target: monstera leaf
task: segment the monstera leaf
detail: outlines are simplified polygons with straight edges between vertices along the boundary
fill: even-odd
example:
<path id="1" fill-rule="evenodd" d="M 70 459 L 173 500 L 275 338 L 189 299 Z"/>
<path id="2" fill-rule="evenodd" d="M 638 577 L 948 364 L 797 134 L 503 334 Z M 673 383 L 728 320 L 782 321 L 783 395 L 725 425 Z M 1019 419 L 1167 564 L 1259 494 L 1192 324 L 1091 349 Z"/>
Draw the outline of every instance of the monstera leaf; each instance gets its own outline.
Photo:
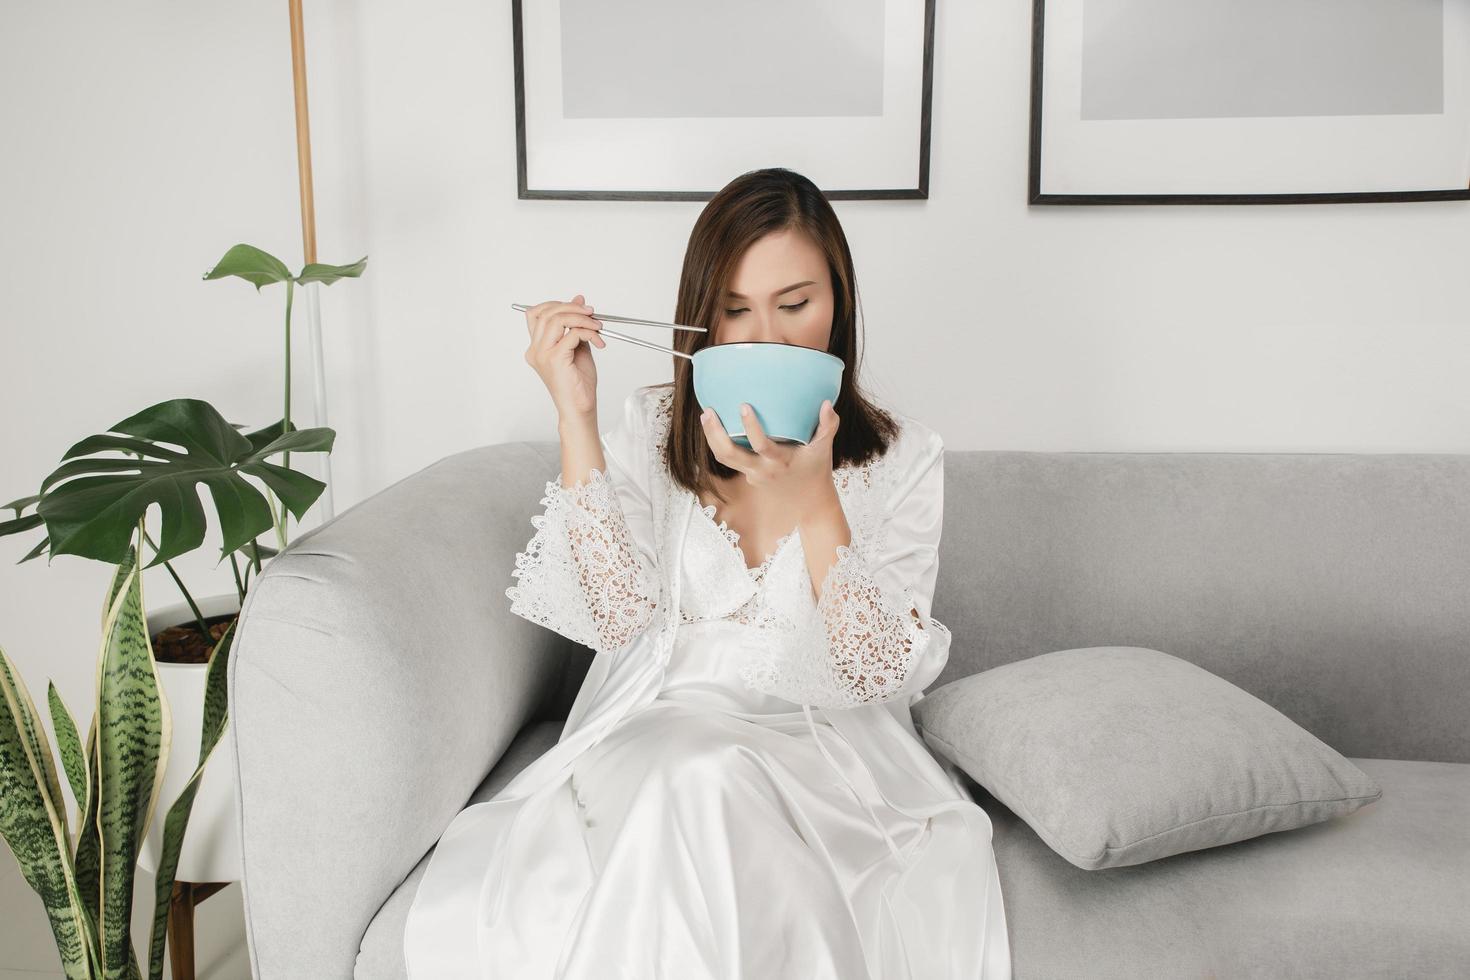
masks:
<path id="1" fill-rule="evenodd" d="M 287 266 L 278 258 L 256 247 L 245 244 L 237 244 L 227 251 L 220 261 L 202 277 L 206 280 L 218 279 L 233 276 L 251 283 L 259 290 L 265 285 L 276 282 L 292 282 L 304 285 L 313 281 L 329 285 L 343 278 L 356 278 L 362 274 L 367 262 L 366 256 L 351 265 L 339 266 L 316 263 L 306 264 L 298 276 L 293 276 Z"/>
<path id="2" fill-rule="evenodd" d="M 195 549 L 203 542 L 207 521 L 195 484 L 204 483 L 211 493 L 223 538 L 220 560 L 241 549 L 274 525 L 270 505 L 262 492 L 245 477 L 256 477 L 278 496 L 288 510 L 300 521 L 325 488 L 324 482 L 266 460 L 280 452 L 330 452 L 336 435 L 330 428 L 286 429 L 282 422 L 250 434 L 242 434 L 205 401 L 194 399 L 175 399 L 157 404 L 113 425 L 108 432 L 81 440 L 65 453 L 62 464 L 44 479 L 35 514 L 0 525 L 1 535 L 44 521 L 50 555 L 71 554 L 121 565 L 128 549 L 130 536 L 151 504 L 162 512 L 162 530 L 157 553 L 147 567 L 152 567 Z M 91 457 L 106 450 L 136 455 L 120 457 Z"/>
<path id="3" fill-rule="evenodd" d="M 0 522 L 0 536 L 22 532 L 45 524 L 39 514 L 23 514 L 22 510 L 40 501 L 40 495 L 30 495 L 10 502 L 2 506 L 6 510 L 13 510 L 17 516 L 13 519 Z M 43 539 L 25 556 L 17 564 L 33 559 L 43 552 L 48 544 L 47 539 Z"/>

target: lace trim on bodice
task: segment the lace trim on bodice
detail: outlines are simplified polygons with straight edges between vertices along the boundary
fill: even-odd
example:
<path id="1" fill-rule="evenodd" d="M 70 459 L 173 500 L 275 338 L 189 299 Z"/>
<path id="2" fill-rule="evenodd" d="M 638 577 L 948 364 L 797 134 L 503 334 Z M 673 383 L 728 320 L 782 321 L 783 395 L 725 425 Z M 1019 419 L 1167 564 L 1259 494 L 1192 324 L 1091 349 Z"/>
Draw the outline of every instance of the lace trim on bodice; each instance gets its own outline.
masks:
<path id="1" fill-rule="evenodd" d="M 686 538 L 686 549 L 699 547 L 702 542 L 710 542 L 722 552 L 713 559 L 720 572 L 709 581 L 694 582 L 686 578 L 680 612 L 680 622 L 686 624 L 711 619 L 726 619 L 753 625 L 764 623 L 769 618 L 761 608 L 770 571 L 783 556 L 788 546 L 794 546 L 799 533 L 795 528 L 780 538 L 773 549 L 759 565 L 753 568 L 746 565 L 743 551 L 739 547 L 740 534 L 722 521 L 715 521 L 715 504 L 693 507 L 693 519 L 703 522 L 701 530 L 708 535 L 692 533 Z M 711 602 L 717 607 L 730 601 L 720 596 L 710 596 L 695 590 L 710 589 L 720 590 L 725 585 L 740 590 L 731 597 L 739 603 L 735 608 L 713 615 L 708 612 Z M 739 595 L 746 595 L 745 601 L 739 601 Z"/>
<path id="2" fill-rule="evenodd" d="M 887 498 L 896 476 L 890 455 L 839 468 L 832 474 L 852 532 L 852 543 L 839 547 L 814 604 L 798 528 L 782 536 L 759 566 L 749 569 L 739 545 L 740 533 L 715 518 L 716 506 L 693 501 L 694 519 L 717 532 L 731 566 L 738 565 L 756 587 L 732 610 L 717 616 L 701 615 L 700 608 L 719 604 L 719 597 L 690 597 L 681 603 L 680 623 L 716 618 L 746 624 L 770 633 L 759 654 L 742 666 L 740 673 L 747 686 L 792 702 L 827 707 L 850 707 L 897 697 L 913 665 L 943 626 L 935 621 L 920 622 L 917 599 L 910 588 L 892 595 L 873 579 L 872 568 L 884 542 Z M 672 391 L 657 402 L 660 415 L 671 407 Z M 685 583 L 685 595 L 705 583 Z M 698 547 L 702 539 L 690 537 L 685 546 Z"/>
<path id="3" fill-rule="evenodd" d="M 684 534 L 686 548 L 717 543 L 725 554 L 698 552 L 698 568 L 685 556 L 684 600 L 698 615 L 679 610 L 675 623 L 727 617 L 770 633 L 740 673 L 748 686 L 795 703 L 823 707 L 849 707 L 896 697 L 915 662 L 944 627 L 932 618 L 921 622 L 913 589 L 885 590 L 875 578 L 888 527 L 886 507 L 896 476 L 891 453 L 856 466 L 842 466 L 832 473 L 852 534 L 851 544 L 839 546 L 815 601 L 798 529 L 786 533 L 757 568 L 749 568 L 739 547 L 739 533 L 714 518 L 715 509 L 669 479 L 666 446 L 673 396 L 671 387 L 657 390 L 644 420 L 655 508 L 653 549 L 663 549 L 672 537 L 669 517 L 690 512 L 677 505 L 680 494 L 688 495 L 708 537 L 698 541 Z M 604 470 L 592 469 L 585 481 L 563 488 L 560 476 L 546 484 L 545 513 L 532 518 L 537 534 L 516 560 L 517 585 L 507 589 L 513 612 L 600 651 L 619 650 L 648 628 L 669 586 L 650 557 L 639 550 L 619 502 L 618 487 Z"/>
<path id="4" fill-rule="evenodd" d="M 913 666 L 944 626 L 931 618 L 921 623 L 918 613 L 920 606 L 911 587 L 891 594 L 874 580 L 868 562 L 855 546 L 837 545 L 835 562 L 829 567 L 813 611 L 778 626 L 779 642 L 763 647 L 758 655 L 741 666 L 740 673 L 747 686 L 795 703 L 845 709 L 898 697 Z"/>
<path id="5" fill-rule="evenodd" d="M 699 507 L 700 513 L 710 521 L 735 550 L 743 556 L 743 551 L 739 548 L 740 533 L 729 527 L 724 519 L 715 522 L 716 505 L 712 504 Z M 766 571 L 785 545 L 797 533 L 795 528 L 778 539 L 775 546 L 759 565 L 753 568 L 747 566 L 747 571 L 758 581 L 764 577 Z"/>

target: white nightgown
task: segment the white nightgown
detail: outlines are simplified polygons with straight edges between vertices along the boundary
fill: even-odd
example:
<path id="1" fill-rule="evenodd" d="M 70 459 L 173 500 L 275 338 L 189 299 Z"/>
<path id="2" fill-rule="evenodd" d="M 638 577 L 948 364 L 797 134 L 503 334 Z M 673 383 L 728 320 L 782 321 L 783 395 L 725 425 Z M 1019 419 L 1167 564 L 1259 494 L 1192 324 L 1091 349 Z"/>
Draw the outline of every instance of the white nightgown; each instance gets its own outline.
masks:
<path id="1" fill-rule="evenodd" d="M 757 569 L 747 568 L 736 534 L 695 501 L 679 553 L 678 611 L 656 695 L 627 713 L 497 825 L 456 821 L 441 838 L 409 915 L 404 952 L 411 979 L 473 977 L 524 980 L 725 980 L 795 978 L 806 980 L 1009 980 L 1011 961 L 988 816 L 958 789 L 919 820 L 889 805 L 876 773 L 813 704 L 836 711 L 844 703 L 885 700 L 899 693 L 906 670 L 920 676 L 914 657 L 932 640 L 896 609 L 929 610 L 924 587 L 854 617 L 833 598 L 872 583 L 859 560 L 859 527 L 825 583 L 827 602 L 814 603 L 799 530 L 791 531 Z M 653 566 L 617 577 L 609 570 L 635 560 L 635 537 L 608 474 L 621 475 L 612 464 L 573 489 L 551 481 L 539 532 L 573 542 L 566 559 L 592 610 L 589 644 L 615 652 L 648 623 L 629 603 L 669 592 L 655 587 Z M 818 626 L 838 631 L 861 626 L 867 649 L 836 674 L 778 659 L 775 636 L 811 645 Z M 511 588 L 518 612 L 574 636 L 566 617 L 531 611 L 527 594 Z M 537 586 L 538 548 L 519 555 L 523 586 Z M 902 766 L 916 756 L 896 752 L 878 767 Z M 832 687 L 834 675 L 853 681 L 843 692 Z M 945 628 L 925 615 L 934 636 Z"/>

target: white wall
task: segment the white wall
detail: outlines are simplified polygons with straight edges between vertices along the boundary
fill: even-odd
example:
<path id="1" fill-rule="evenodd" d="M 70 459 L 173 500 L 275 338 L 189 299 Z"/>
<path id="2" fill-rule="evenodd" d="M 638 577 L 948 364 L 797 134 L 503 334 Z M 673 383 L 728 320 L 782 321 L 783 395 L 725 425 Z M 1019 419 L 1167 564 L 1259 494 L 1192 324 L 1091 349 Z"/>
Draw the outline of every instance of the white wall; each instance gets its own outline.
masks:
<path id="1" fill-rule="evenodd" d="M 1470 452 L 1470 203 L 1034 208 L 1026 206 L 1030 5 L 938 2 L 930 200 L 835 203 L 856 257 L 867 328 L 868 382 L 879 398 L 934 425 L 952 449 Z M 139 3 L 5 6 L 0 13 L 0 203 L 0 277 L 4 314 L 0 503 L 32 492 L 71 443 L 159 400 L 206 397 L 234 420 L 263 424 L 280 415 L 282 292 L 199 278 L 232 243 L 249 241 L 301 265 L 286 4 Z M 441 457 L 478 444 L 555 436 L 550 400 L 522 358 L 525 319 L 508 306 L 585 293 L 602 312 L 670 318 L 683 248 L 702 202 L 524 202 L 516 200 L 511 21 L 506 3 L 321 3 L 306 5 L 321 261 L 371 260 L 365 277 L 322 292 L 338 511 Z M 39 698 L 51 677 L 76 714 L 90 715 L 98 617 L 110 569 L 72 556 L 14 565 L 38 536 L 0 539 L 0 642 Z M 599 356 L 605 422 L 632 386 L 666 379 L 665 357 L 616 342 Z M 179 563 L 196 594 L 227 590 L 228 567 L 213 568 L 214 529 L 202 551 Z M 310 372 L 303 307 L 298 304 L 295 419 L 310 425 Z M 177 600 L 166 574 L 155 568 L 144 581 L 150 606 Z"/>

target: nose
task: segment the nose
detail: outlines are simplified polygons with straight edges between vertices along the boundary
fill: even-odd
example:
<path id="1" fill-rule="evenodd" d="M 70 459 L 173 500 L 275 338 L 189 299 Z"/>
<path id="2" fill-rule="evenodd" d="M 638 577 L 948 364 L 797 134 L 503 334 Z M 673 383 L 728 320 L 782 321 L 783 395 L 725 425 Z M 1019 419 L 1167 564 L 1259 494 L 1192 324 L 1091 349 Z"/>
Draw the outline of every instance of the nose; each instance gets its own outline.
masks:
<path id="1" fill-rule="evenodd" d="M 757 324 L 757 328 L 750 340 L 762 342 L 779 343 L 783 341 L 772 314 L 761 312 Z"/>

